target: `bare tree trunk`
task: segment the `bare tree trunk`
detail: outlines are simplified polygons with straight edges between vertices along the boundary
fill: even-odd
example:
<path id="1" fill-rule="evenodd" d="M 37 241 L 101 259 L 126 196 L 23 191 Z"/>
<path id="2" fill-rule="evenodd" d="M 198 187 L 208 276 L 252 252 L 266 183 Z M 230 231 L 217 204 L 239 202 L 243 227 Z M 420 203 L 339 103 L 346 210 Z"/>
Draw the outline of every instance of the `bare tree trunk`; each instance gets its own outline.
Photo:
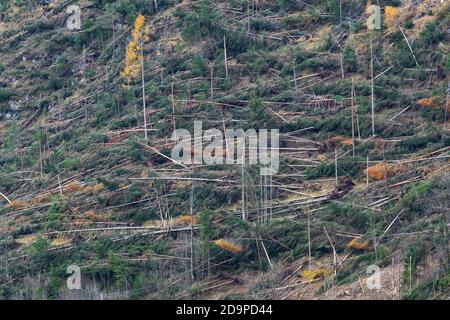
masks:
<path id="1" fill-rule="evenodd" d="M 242 158 L 241 177 L 241 183 L 242 195 L 241 193 L 242 201 L 242 215 L 243 221 L 247 221 L 247 216 L 245 208 L 245 166 L 244 168 L 245 162 L 245 149 L 246 151 L 245 144 L 245 139 L 244 137 L 243 151 Z"/>
<path id="2" fill-rule="evenodd" d="M 248 0 L 247 3 L 247 33 L 250 34 L 250 0 Z"/>
<path id="3" fill-rule="evenodd" d="M 355 157 L 355 119 L 354 100 L 354 86 L 353 77 L 352 79 L 352 83 L 351 100 L 351 104 L 352 102 L 351 109 L 352 127 L 352 147 L 353 157 Z"/>
<path id="4" fill-rule="evenodd" d="M 448 88 L 445 111 L 444 122 L 443 131 L 443 136 L 442 134 L 443 141 L 446 137 L 446 129 L 448 116 L 449 100 L 449 93 L 448 93 L 450 90 L 450 83 Z M 445 175 L 447 178 L 448 171 L 449 170 L 445 170 Z"/>
<path id="5" fill-rule="evenodd" d="M 113 19 L 112 26 L 112 56 L 113 60 L 115 56 L 115 43 L 116 39 L 115 32 L 115 19 Z"/>
<path id="6" fill-rule="evenodd" d="M 308 204 L 306 211 L 307 209 L 307 225 L 308 243 L 308 264 L 310 270 L 312 266 L 311 249 L 311 237 L 310 220 L 310 213 L 309 206 Z"/>
<path id="7" fill-rule="evenodd" d="M 370 62 L 371 76 L 371 104 L 372 124 L 372 135 L 375 136 L 375 125 L 374 112 L 375 107 L 374 96 L 374 76 L 373 57 L 373 51 L 372 36 L 370 39 L 371 58 Z"/>
<path id="8" fill-rule="evenodd" d="M 272 185 L 272 175 L 269 175 L 269 216 L 271 221 L 273 213 L 272 210 L 274 209 L 272 208 L 273 204 L 272 200 L 273 198 L 273 193 L 272 195 L 273 190 Z"/>
<path id="9" fill-rule="evenodd" d="M 382 154 L 383 152 L 383 160 L 384 176 L 384 181 L 387 186 L 387 167 L 385 155 L 385 147 L 383 143 Z"/>
<path id="10" fill-rule="evenodd" d="M 361 139 L 361 135 L 359 122 L 358 111 L 358 107 L 356 104 L 355 111 L 356 122 L 358 137 L 358 141 L 362 140 Z"/>
<path id="11" fill-rule="evenodd" d="M 175 112 L 175 108 L 174 91 L 174 86 L 172 81 L 171 86 L 171 96 L 172 108 L 173 116 L 172 114 L 173 129 L 175 132 L 176 128 L 176 123 Z"/>
<path id="12" fill-rule="evenodd" d="M 368 188 L 369 185 L 369 156 L 367 156 L 366 169 L 366 184 Z"/>
<path id="13" fill-rule="evenodd" d="M 337 148 L 335 148 L 335 182 L 337 188 L 338 185 L 338 161 L 337 152 Z"/>
<path id="14" fill-rule="evenodd" d="M 49 166 L 51 162 L 50 161 L 50 151 L 49 142 L 48 133 L 48 129 L 46 126 L 45 131 L 46 147 L 46 149 L 48 153 L 48 164 Z M 22 165 L 23 167 L 23 164 Z"/>
<path id="15" fill-rule="evenodd" d="M 260 190 L 260 224 L 263 224 L 264 222 L 264 204 L 263 200 L 264 194 L 263 180 L 263 176 L 261 175 L 259 176 Z M 258 253 L 259 255 L 259 252 Z"/>
<path id="16" fill-rule="evenodd" d="M 229 76 L 228 71 L 228 64 L 227 51 L 226 38 L 225 35 L 223 39 L 224 43 L 224 62 L 226 78 L 230 77 Z"/>
<path id="17" fill-rule="evenodd" d="M 0 196 L 1 196 L 6 200 L 7 200 L 10 205 L 12 203 L 8 197 L 5 196 L 7 195 L 5 195 L 1 192 L 0 191 Z"/>
<path id="18" fill-rule="evenodd" d="M 334 246 L 325 227 L 323 227 L 323 228 L 325 232 L 326 236 L 328 239 L 333 251 L 333 274 L 336 275 L 337 271 L 336 269 L 337 265 L 337 254 Z"/>
<path id="19" fill-rule="evenodd" d="M 292 60 L 293 68 L 294 83 L 295 87 L 297 93 L 298 91 L 298 84 L 296 72 L 295 57 L 293 57 L 293 62 Z"/>
<path id="20" fill-rule="evenodd" d="M 43 175 L 43 168 L 42 151 L 42 147 L 41 143 L 42 144 L 41 140 L 39 140 L 39 157 L 40 171 L 41 178 Z"/>
<path id="21" fill-rule="evenodd" d="M 273 265 L 271 261 L 270 257 L 266 248 L 262 239 L 260 235 L 258 235 L 260 242 L 262 246 L 263 250 L 265 254 L 270 267 L 272 268 L 270 269 L 273 269 Z"/>
<path id="22" fill-rule="evenodd" d="M 443 128 L 444 131 L 443 134 L 444 139 L 446 135 L 446 129 L 448 117 L 449 101 L 449 94 L 447 93 L 446 103 L 444 119 L 444 123 Z M 449 86 L 448 91 L 450 91 L 450 83 Z"/>
<path id="23" fill-rule="evenodd" d="M 194 220 L 193 214 L 193 210 L 194 198 L 193 200 L 194 194 L 194 182 L 192 182 L 190 198 L 190 216 L 191 220 L 190 229 L 190 274 L 192 283 L 195 279 L 194 274 L 194 237 L 193 218 Z"/>
<path id="24" fill-rule="evenodd" d="M 411 293 L 412 289 L 412 257 L 410 254 L 409 261 L 409 290 Z"/>
<path id="25" fill-rule="evenodd" d="M 145 83 L 144 63 L 143 44 L 143 43 L 141 43 L 141 67 L 142 87 L 143 102 L 144 120 L 144 128 L 145 140 L 148 141 L 147 126 L 146 104 L 146 100 Z"/>
<path id="26" fill-rule="evenodd" d="M 61 183 L 60 179 L 60 175 L 59 172 L 57 176 L 59 189 L 60 196 L 61 196 L 63 195 Z"/>
<path id="27" fill-rule="evenodd" d="M 87 100 L 87 86 L 85 73 L 86 71 L 86 49 L 84 45 L 83 48 L 83 85 L 84 91 L 83 89 L 84 95 L 84 105 L 85 117 L 86 121 L 88 119 Z"/>
<path id="28" fill-rule="evenodd" d="M 210 99 L 213 100 L 214 96 L 214 84 L 213 79 L 214 71 L 214 67 L 215 66 L 211 65 L 210 74 Z"/>

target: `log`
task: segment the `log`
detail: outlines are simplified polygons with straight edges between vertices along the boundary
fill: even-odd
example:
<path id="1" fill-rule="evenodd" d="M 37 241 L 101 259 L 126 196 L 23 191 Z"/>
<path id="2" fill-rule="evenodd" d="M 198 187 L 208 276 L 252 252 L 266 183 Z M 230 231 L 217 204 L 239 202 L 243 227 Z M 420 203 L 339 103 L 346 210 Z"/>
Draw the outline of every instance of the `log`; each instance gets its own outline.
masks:
<path id="1" fill-rule="evenodd" d="M 9 200 L 9 198 L 5 196 L 2 192 L 0 192 L 0 196 L 1 196 L 8 201 L 9 204 L 13 203 Z"/>
<path id="2" fill-rule="evenodd" d="M 405 208 L 403 208 L 399 213 L 392 221 L 386 229 L 378 240 L 378 242 L 383 238 L 395 222 L 405 210 Z"/>
<path id="3" fill-rule="evenodd" d="M 415 55 L 407 38 L 401 26 L 399 26 L 399 28 L 409 48 L 410 52 L 411 52 L 417 66 L 419 66 L 419 64 L 418 63 Z"/>
<path id="4" fill-rule="evenodd" d="M 151 227 L 108 227 L 106 228 L 96 228 L 78 229 L 74 230 L 54 231 L 45 233 L 43 234 L 48 236 L 58 234 L 82 233 L 87 232 L 92 232 L 115 231 L 134 231 L 151 230 L 155 229 Z M 166 229 L 158 230 L 146 233 L 147 234 L 162 234 L 174 232 L 191 231 L 191 226 L 186 228 L 181 228 L 168 230 Z M 198 230 L 198 226 L 193 229 Z"/>

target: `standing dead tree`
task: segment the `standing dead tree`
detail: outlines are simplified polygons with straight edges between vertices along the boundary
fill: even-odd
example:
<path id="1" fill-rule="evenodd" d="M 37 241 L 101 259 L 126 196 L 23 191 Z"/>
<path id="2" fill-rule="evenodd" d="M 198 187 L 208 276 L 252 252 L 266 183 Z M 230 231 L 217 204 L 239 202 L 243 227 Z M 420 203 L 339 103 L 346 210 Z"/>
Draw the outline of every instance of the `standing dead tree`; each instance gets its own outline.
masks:
<path id="1" fill-rule="evenodd" d="M 145 140 L 148 141 L 147 124 L 146 104 L 146 99 L 145 82 L 145 78 L 144 61 L 143 42 L 143 40 L 141 40 L 141 72 L 142 92 L 143 105 L 144 119 L 144 128 Z"/>
<path id="2" fill-rule="evenodd" d="M 88 118 L 87 99 L 87 90 L 86 71 L 86 49 L 84 45 L 83 48 L 83 64 L 82 68 L 83 86 L 84 104 L 85 117 L 86 121 Z"/>
<path id="3" fill-rule="evenodd" d="M 374 73 L 373 54 L 373 41 L 371 36 L 370 41 L 370 55 L 371 59 L 370 60 L 371 80 L 371 106 L 372 126 L 372 135 L 375 136 L 375 110 L 375 103 L 374 98 L 375 100 L 374 93 Z"/>
<path id="4" fill-rule="evenodd" d="M 354 82 L 352 78 L 352 82 L 351 101 L 351 111 L 352 129 L 352 152 L 354 158 L 355 156 L 355 108 L 354 99 L 355 91 Z"/>
<path id="5" fill-rule="evenodd" d="M 172 112 L 173 113 L 172 115 L 173 129 L 175 132 L 176 128 L 176 117 L 175 113 L 176 113 L 175 107 L 174 92 L 174 85 L 172 81 L 171 86 L 171 94 Z"/>
<path id="6" fill-rule="evenodd" d="M 310 271 L 312 266 L 311 245 L 311 234 L 310 219 L 310 215 L 309 204 L 306 209 L 307 211 L 307 226 L 308 244 L 308 264 Z"/>
<path id="7" fill-rule="evenodd" d="M 223 39 L 224 45 L 224 63 L 226 78 L 230 77 L 229 76 L 228 70 L 228 66 L 227 49 L 226 38 L 225 35 Z"/>
<path id="8" fill-rule="evenodd" d="M 193 226 L 194 220 L 193 212 L 194 198 L 194 180 L 191 185 L 190 200 L 190 274 L 192 283 L 195 279 L 194 274 L 194 224 Z"/>
<path id="9" fill-rule="evenodd" d="M 245 140 L 244 140 L 242 156 L 241 176 L 241 180 L 242 200 L 242 217 L 243 221 L 247 221 L 248 220 L 248 216 L 245 209 L 245 155 L 246 151 L 245 144 Z"/>

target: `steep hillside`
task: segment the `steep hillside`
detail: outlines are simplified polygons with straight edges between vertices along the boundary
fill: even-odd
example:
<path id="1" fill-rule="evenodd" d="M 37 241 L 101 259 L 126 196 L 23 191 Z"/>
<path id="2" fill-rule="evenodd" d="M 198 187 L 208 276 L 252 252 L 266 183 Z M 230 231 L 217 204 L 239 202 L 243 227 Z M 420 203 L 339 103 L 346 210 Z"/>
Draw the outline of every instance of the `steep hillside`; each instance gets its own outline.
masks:
<path id="1" fill-rule="evenodd" d="M 0 1 L 0 297 L 4 299 L 450 299 L 449 196 L 449 150 L 448 98 L 450 86 L 450 3 L 444 0 L 379 0 L 382 18 L 381 30 L 367 30 L 367 1 L 309 0 L 250 0 L 206 1 L 174 0 Z M 273 176 L 261 176 L 261 164 L 243 164 L 183 164 L 172 157 L 174 129 L 185 129 L 193 134 L 195 121 L 201 121 L 204 129 L 279 129 L 279 171 Z M 69 265 L 81 268 L 82 290 L 71 290 L 66 286 Z M 66 9 L 75 4 L 81 11 L 81 30 L 68 29 L 75 13 Z M 226 154 L 228 140 L 213 155 Z M 189 155 L 198 156 L 198 149 L 193 146 Z M 366 279 L 373 274 L 375 289 Z"/>

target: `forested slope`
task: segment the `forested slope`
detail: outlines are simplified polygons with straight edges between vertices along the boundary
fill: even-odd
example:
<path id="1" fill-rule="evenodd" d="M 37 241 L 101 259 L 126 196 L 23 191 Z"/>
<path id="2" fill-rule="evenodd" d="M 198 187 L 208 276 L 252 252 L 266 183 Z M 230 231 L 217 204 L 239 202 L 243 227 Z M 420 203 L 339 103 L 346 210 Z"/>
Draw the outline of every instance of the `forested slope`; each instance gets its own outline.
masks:
<path id="1" fill-rule="evenodd" d="M 434 0 L 414 1 L 381 0 L 382 30 L 367 30 L 367 1 L 266 0 L 194 1 L 184 0 L 0 1 L 0 297 L 6 299 L 214 299 L 448 299 L 450 294 L 449 209 L 449 125 L 447 121 L 450 74 L 449 35 L 450 26 L 449 1 Z M 181 165 L 171 159 L 173 129 L 193 131 L 194 121 L 202 121 L 203 129 L 280 129 L 280 167 L 276 176 L 262 177 L 258 165 Z M 66 285 L 68 265 L 81 267 L 82 290 L 69 290 Z M 81 8 L 81 30 L 67 29 L 68 6 L 75 4 Z M 366 284 L 368 266 L 380 268 L 381 289 L 369 290 Z"/>

